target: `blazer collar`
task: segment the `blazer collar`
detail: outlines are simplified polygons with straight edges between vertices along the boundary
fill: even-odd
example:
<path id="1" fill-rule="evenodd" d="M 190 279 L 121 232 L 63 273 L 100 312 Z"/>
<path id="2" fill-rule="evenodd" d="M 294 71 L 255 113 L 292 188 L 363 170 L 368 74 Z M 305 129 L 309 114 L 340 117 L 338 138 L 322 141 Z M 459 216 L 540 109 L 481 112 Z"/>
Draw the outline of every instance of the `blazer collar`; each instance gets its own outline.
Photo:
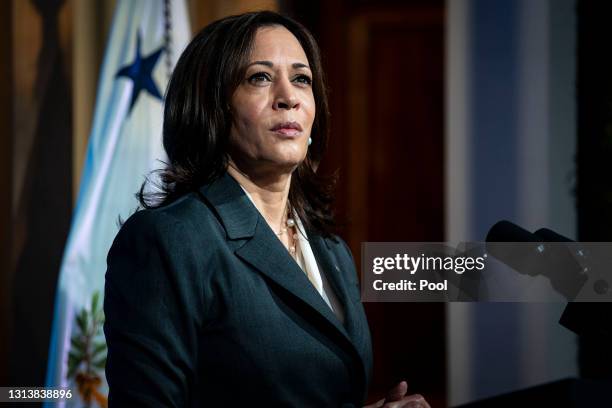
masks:
<path id="1" fill-rule="evenodd" d="M 200 193 L 213 205 L 227 233 L 229 239 L 233 240 L 253 237 L 260 215 L 258 211 L 244 192 L 237 181 L 226 172 L 218 179 L 211 183 L 204 186 L 200 189 Z"/>

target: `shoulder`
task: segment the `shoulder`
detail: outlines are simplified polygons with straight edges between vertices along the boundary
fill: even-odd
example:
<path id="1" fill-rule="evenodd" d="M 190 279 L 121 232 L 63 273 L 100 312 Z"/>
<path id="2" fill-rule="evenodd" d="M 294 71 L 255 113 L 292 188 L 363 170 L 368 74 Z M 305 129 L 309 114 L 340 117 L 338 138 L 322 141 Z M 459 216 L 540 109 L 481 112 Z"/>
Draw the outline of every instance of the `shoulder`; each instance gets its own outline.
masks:
<path id="1" fill-rule="evenodd" d="M 349 247 L 346 243 L 340 236 L 336 235 L 332 235 L 325 239 L 328 246 L 333 252 L 341 256 L 348 258 L 350 262 L 354 263 L 354 259 L 351 251 Z"/>
<path id="2" fill-rule="evenodd" d="M 341 270 L 345 271 L 346 275 L 350 282 L 357 282 L 357 274 L 353 255 L 349 247 L 343 239 L 336 235 L 331 235 L 330 237 L 324 238 L 328 248 L 334 255 L 341 266 Z"/>
<path id="3" fill-rule="evenodd" d="M 126 220 L 118 232 L 108 253 L 107 261 L 106 284 L 114 288 L 132 288 L 140 293 L 151 291 L 157 292 L 169 284 L 182 288 L 180 292 L 189 294 L 196 290 L 206 294 L 206 285 L 216 269 L 209 267 L 222 239 L 222 232 L 216 231 L 211 219 L 214 219 L 206 205 L 200 201 L 197 194 L 188 194 L 168 206 L 137 211 Z M 194 300 L 201 295 L 192 294 Z"/>
<path id="4" fill-rule="evenodd" d="M 155 248 L 163 252 L 179 252 L 183 254 L 187 252 L 193 252 L 203 256 L 210 251 L 205 251 L 206 247 L 213 250 L 219 242 L 224 241 L 224 231 L 210 210 L 202 201 L 196 193 L 189 193 L 169 205 L 153 209 L 146 209 L 140 210 L 130 216 L 122 225 L 114 240 L 111 250 L 113 253 L 113 248 L 122 247 L 126 249 Z"/>
<path id="5" fill-rule="evenodd" d="M 118 235 L 132 235 L 134 234 L 147 237 L 154 236 L 165 236 L 178 233 L 182 235 L 191 235 L 189 234 L 205 235 L 206 231 L 215 228 L 216 224 L 214 217 L 209 209 L 202 201 L 196 193 L 189 193 L 168 205 L 152 209 L 143 209 L 136 212 L 129 217 L 123 224 Z"/>

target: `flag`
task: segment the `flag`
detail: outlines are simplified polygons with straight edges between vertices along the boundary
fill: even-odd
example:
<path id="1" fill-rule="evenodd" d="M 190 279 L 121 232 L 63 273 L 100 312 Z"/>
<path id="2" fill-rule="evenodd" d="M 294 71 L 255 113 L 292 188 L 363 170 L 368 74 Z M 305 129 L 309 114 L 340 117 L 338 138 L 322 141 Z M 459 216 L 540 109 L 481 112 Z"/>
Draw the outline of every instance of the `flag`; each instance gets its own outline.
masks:
<path id="1" fill-rule="evenodd" d="M 73 398 L 50 406 L 105 406 L 107 393 L 104 371 L 106 347 L 102 330 L 102 299 L 107 253 L 119 228 L 118 219 L 126 219 L 139 207 L 135 195 L 148 172 L 163 166 L 166 157 L 162 145 L 163 97 L 171 70 L 191 36 L 184 0 L 118 0 L 100 73 L 93 121 L 77 200 L 59 274 L 55 303 L 46 379 L 46 387 L 69 387 Z"/>

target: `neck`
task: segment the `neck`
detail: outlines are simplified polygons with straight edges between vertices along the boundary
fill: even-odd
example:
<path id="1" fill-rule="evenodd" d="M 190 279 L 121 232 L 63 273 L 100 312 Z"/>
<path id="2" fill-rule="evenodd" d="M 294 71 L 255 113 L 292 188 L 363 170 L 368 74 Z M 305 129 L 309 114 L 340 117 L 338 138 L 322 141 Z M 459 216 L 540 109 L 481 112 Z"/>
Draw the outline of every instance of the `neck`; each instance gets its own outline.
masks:
<path id="1" fill-rule="evenodd" d="M 267 173 L 244 170 L 238 166 L 230 159 L 227 171 L 250 195 L 255 205 L 261 213 L 264 218 L 274 231 L 279 231 L 283 226 L 287 205 L 289 191 L 291 180 L 291 173 Z"/>

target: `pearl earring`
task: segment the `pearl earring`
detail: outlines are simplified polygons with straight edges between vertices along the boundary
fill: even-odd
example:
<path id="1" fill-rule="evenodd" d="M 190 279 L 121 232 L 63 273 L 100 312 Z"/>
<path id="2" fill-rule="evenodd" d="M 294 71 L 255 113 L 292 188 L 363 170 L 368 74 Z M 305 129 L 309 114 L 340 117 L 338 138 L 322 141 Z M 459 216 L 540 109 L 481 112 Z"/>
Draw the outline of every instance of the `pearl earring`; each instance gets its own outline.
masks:
<path id="1" fill-rule="evenodd" d="M 308 145 L 310 146 L 312 143 L 312 139 L 310 136 L 308 140 Z"/>

